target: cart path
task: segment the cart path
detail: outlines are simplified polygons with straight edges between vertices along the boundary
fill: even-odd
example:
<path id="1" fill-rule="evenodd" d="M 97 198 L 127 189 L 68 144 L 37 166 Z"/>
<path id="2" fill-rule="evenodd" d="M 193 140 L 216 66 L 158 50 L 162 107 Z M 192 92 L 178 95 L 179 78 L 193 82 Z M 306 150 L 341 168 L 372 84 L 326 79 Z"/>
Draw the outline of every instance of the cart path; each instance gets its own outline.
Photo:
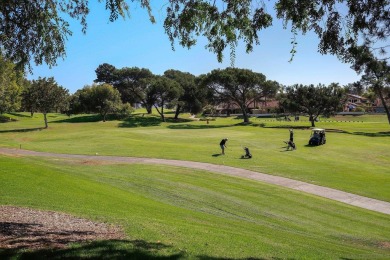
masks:
<path id="1" fill-rule="evenodd" d="M 119 156 L 98 156 L 67 154 L 62 154 L 43 152 L 39 152 L 27 150 L 6 148 L 0 148 L 0 154 L 7 155 L 30 156 L 46 157 L 72 159 L 95 161 L 102 161 L 122 163 L 128 163 L 167 165 L 181 167 L 198 169 L 226 175 L 231 176 L 244 178 L 284 187 L 311 194 L 337 201 L 358 207 L 386 214 L 390 215 L 390 203 L 375 199 L 369 198 L 338 190 L 290 179 L 283 177 L 275 176 L 234 167 L 199 162 L 175 160 L 151 158 L 123 157 Z"/>

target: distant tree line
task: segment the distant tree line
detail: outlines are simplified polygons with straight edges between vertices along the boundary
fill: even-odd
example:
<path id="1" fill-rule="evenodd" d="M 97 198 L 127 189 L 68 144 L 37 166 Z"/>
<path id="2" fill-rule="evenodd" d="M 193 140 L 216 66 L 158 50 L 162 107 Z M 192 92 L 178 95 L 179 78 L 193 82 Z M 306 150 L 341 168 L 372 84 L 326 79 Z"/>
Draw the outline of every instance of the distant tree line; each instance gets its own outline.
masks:
<path id="1" fill-rule="evenodd" d="M 390 111 L 387 103 L 389 96 L 390 67 L 387 62 L 390 58 L 388 39 L 390 35 L 389 1 L 377 0 L 330 1 L 326 0 L 317 1 L 305 0 L 296 1 L 286 0 L 271 1 L 229 0 L 218 1 L 202 0 L 193 1 L 169 0 L 164 5 L 164 29 L 174 49 L 175 40 L 183 47 L 189 48 L 197 44 L 197 37 L 202 36 L 207 39 L 206 48 L 216 54 L 218 61 L 222 61 L 224 51 L 230 47 L 230 57 L 233 65 L 236 48 L 241 41 L 245 44 L 246 52 L 251 52 L 254 46 L 260 43 L 259 32 L 271 26 L 274 19 L 268 10 L 275 9 L 277 18 L 282 21 L 285 28 L 291 30 L 292 37 L 291 58 L 296 54 L 298 33 L 314 32 L 318 39 L 318 53 L 334 55 L 343 62 L 349 63 L 357 73 L 364 73 L 361 82 L 369 87 L 371 92 L 380 98 L 390 122 Z M 17 1 L 5 0 L 0 5 L 0 36 L 1 72 L 8 77 L 0 79 L 0 113 L 17 109 L 20 104 L 20 94 L 25 84 L 22 73 L 9 71 L 13 69 L 31 68 L 31 63 L 55 66 L 57 58 L 66 56 L 65 42 L 71 34 L 69 20 L 79 20 L 84 34 L 87 29 L 87 16 L 90 12 L 90 3 L 86 0 Z M 171 78 L 177 76 L 177 73 L 150 78 L 147 69 L 140 69 L 140 75 L 126 75 L 127 69 L 118 69 L 125 74 L 113 79 L 109 69 L 97 82 L 110 84 L 121 93 L 121 101 L 132 103 L 133 97 L 149 111 L 155 106 L 164 121 L 164 107 L 175 105 L 178 116 L 181 111 L 194 111 L 208 102 L 233 102 L 241 108 L 245 123 L 248 119 L 246 115 L 247 101 L 259 95 L 268 95 L 265 82 L 259 83 L 262 78 L 243 71 L 230 70 L 233 76 L 228 79 L 223 70 L 212 71 L 200 80 L 196 76 L 197 86 L 204 86 L 205 96 L 194 98 L 185 88 L 187 83 Z M 151 23 L 155 22 L 152 6 L 149 1 L 102 0 L 108 12 L 110 22 L 130 16 L 131 7 L 137 5 L 147 10 Z M 118 109 L 99 105 L 102 116 Z M 312 90 L 311 86 L 298 86 L 287 89 L 292 92 L 297 88 Z M 298 108 L 291 102 L 285 102 L 289 109 Z M 149 91 L 140 91 L 141 86 L 145 86 Z M 243 84 L 244 79 L 249 81 Z M 228 81 L 233 79 L 234 84 Z M 176 84 L 167 79 L 174 80 Z M 254 93 L 258 91 L 264 94 Z"/>
<path id="2" fill-rule="evenodd" d="M 107 116 L 111 115 L 118 119 L 124 118 L 132 114 L 136 105 L 145 108 L 148 114 L 152 114 L 152 109 L 156 110 L 160 116 L 162 121 L 166 121 L 166 109 L 174 110 L 174 119 L 178 119 L 181 113 L 199 114 L 207 108 L 214 107 L 220 104 L 230 104 L 241 109 L 244 124 L 249 122 L 250 104 L 255 100 L 275 99 L 279 100 L 280 110 L 289 113 L 299 113 L 308 115 L 313 126 L 319 115 L 329 116 L 341 110 L 345 97 L 344 93 L 355 93 L 365 95 L 370 98 L 378 97 L 382 100 L 389 118 L 387 103 L 390 99 L 389 73 L 381 74 L 372 74 L 370 70 L 362 76 L 362 80 L 342 87 L 335 83 L 328 85 L 303 85 L 283 86 L 276 81 L 267 80 L 265 75 L 246 69 L 234 68 L 216 69 L 206 74 L 196 76 L 189 73 L 176 70 L 166 70 L 163 75 L 154 75 L 149 69 L 134 67 L 117 68 L 112 65 L 105 63 L 98 66 L 96 70 L 96 78 L 94 84 L 86 86 L 72 94 L 66 89 L 58 85 L 54 78 L 40 78 L 36 80 L 28 81 L 20 71 L 15 69 L 15 64 L 1 57 L 0 62 L 0 102 L 0 114 L 15 111 L 29 111 L 32 117 L 35 112 L 43 113 L 46 129 L 48 125 L 46 114 L 50 112 L 60 112 L 68 115 L 86 113 L 95 113 L 100 114 L 103 121 L 107 121 Z"/>

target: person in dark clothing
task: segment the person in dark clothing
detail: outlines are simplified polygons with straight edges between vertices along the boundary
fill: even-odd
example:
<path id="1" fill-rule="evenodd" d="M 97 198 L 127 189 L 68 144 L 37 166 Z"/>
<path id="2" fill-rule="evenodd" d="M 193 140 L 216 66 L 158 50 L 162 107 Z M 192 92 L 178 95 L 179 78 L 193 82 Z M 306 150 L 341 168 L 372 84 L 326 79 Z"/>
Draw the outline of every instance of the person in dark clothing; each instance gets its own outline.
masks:
<path id="1" fill-rule="evenodd" d="M 224 151 L 227 146 L 226 145 L 227 140 L 228 142 L 228 138 L 225 138 L 221 140 L 220 145 L 222 152 L 223 156 L 225 154 Z"/>
<path id="2" fill-rule="evenodd" d="M 293 129 L 290 129 L 289 132 L 290 132 L 290 136 L 289 141 L 294 142 L 293 138 L 294 140 L 294 134 Z"/>
<path id="3" fill-rule="evenodd" d="M 319 136 L 319 144 L 322 145 L 323 144 L 324 132 L 322 131 L 320 131 Z"/>

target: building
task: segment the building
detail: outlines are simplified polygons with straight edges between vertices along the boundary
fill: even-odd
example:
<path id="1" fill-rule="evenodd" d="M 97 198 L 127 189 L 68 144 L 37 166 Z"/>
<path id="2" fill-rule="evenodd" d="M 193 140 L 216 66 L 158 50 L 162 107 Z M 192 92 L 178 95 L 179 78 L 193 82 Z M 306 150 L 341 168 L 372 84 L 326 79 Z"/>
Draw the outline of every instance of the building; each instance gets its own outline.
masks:
<path id="1" fill-rule="evenodd" d="M 344 105 L 343 113 L 344 112 L 368 112 L 372 110 L 373 104 L 369 99 L 358 95 L 351 94 L 347 94 L 347 99 Z"/>

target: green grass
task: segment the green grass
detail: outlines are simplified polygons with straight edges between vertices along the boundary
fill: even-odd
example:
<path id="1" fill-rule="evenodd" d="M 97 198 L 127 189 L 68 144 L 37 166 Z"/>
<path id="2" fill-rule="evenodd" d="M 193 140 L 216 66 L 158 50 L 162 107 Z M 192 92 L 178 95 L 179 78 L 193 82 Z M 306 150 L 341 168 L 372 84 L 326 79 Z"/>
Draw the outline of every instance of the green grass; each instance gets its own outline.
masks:
<path id="1" fill-rule="evenodd" d="M 0 124 L 0 146 L 61 153 L 92 154 L 164 158 L 197 161 L 228 165 L 295 179 L 387 201 L 390 201 L 390 129 L 385 115 L 375 115 L 356 117 L 344 116 L 328 119 L 321 119 L 316 126 L 328 129 L 337 129 L 344 132 L 327 132 L 327 145 L 316 147 L 307 147 L 311 131 L 306 128 L 311 124 L 302 116 L 300 122 L 287 122 L 268 119 L 252 118 L 252 125 L 241 125 L 242 120 L 234 118 L 218 118 L 208 124 L 203 121 L 182 120 L 178 122 L 171 121 L 161 124 L 159 117 L 137 115 L 124 121 L 114 121 L 100 122 L 98 116 L 84 115 L 70 118 L 57 114 L 49 114 L 49 129 L 36 130 L 43 125 L 42 115 L 37 114 L 32 118 L 23 113 L 10 115 L 20 121 Z M 286 153 L 283 141 L 289 139 L 288 126 L 295 127 L 295 140 L 298 150 Z M 229 138 L 226 156 L 219 156 L 219 141 L 225 137 Z M 248 146 L 254 157 L 250 160 L 242 160 L 243 146 Z"/>
<path id="2" fill-rule="evenodd" d="M 208 259 L 242 259 L 246 258 L 267 259 L 390 259 L 390 216 L 365 210 L 290 190 L 257 182 L 200 171 L 174 167 L 163 167 L 147 165 L 133 165 L 95 164 L 86 162 L 26 157 L 20 158 L 0 156 L 0 204 L 25 206 L 35 208 L 60 211 L 95 220 L 121 225 L 128 236 L 128 240 L 118 241 L 100 241 L 88 244 L 76 244 L 66 249 L 53 250 L 49 249 L 35 251 L 0 249 L 0 258 L 12 257 L 25 259 L 38 258 L 60 259 L 67 258 L 133 259 L 165 259 L 189 258 Z"/>

